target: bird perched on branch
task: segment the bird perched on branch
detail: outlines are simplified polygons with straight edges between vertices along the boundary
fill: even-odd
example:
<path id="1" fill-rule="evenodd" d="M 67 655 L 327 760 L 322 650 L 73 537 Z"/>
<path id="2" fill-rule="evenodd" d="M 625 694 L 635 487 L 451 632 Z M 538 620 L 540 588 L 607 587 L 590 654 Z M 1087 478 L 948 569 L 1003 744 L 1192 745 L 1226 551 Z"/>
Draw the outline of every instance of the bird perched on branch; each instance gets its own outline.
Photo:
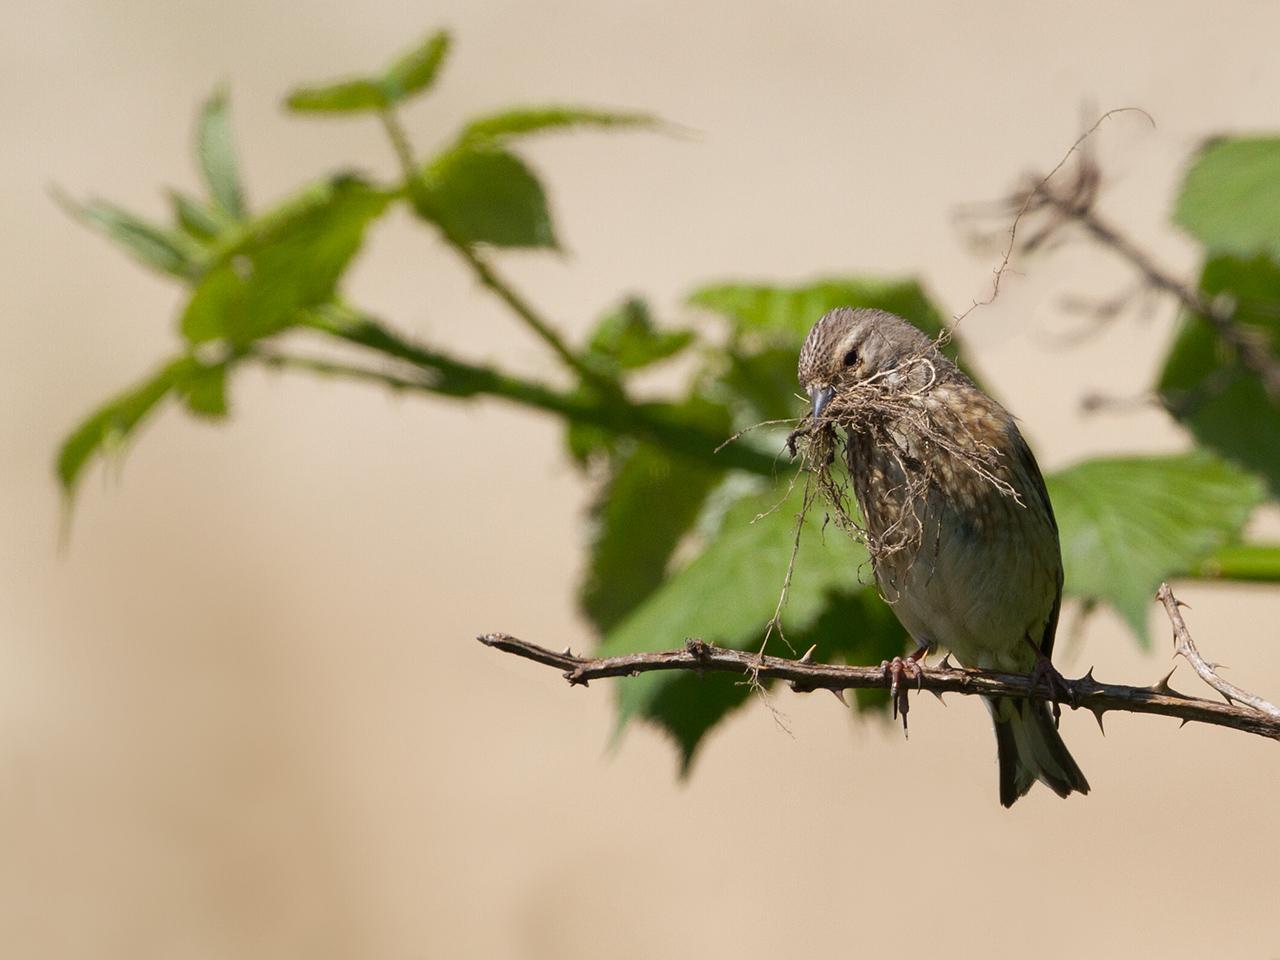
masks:
<path id="1" fill-rule="evenodd" d="M 869 548 L 878 587 L 919 649 L 886 665 L 896 679 L 918 676 L 926 652 L 941 645 L 967 667 L 1031 674 L 1033 685 L 1045 678 L 1055 692 L 1065 683 L 1050 662 L 1060 607 L 1063 577 L 1057 526 L 1040 469 L 1012 417 L 939 350 L 935 342 L 904 319 L 880 310 L 840 308 L 825 314 L 810 330 L 799 355 L 798 380 L 813 403 L 807 432 L 814 465 L 831 491 L 830 460 L 841 428 L 845 457 L 862 520 L 850 518 Z M 1001 804 L 1009 807 L 1039 779 L 1062 797 L 1090 787 L 1062 740 L 1047 704 L 1029 699 L 1001 698 L 987 701 L 995 724 Z M 838 511 L 842 498 L 830 497 Z"/>

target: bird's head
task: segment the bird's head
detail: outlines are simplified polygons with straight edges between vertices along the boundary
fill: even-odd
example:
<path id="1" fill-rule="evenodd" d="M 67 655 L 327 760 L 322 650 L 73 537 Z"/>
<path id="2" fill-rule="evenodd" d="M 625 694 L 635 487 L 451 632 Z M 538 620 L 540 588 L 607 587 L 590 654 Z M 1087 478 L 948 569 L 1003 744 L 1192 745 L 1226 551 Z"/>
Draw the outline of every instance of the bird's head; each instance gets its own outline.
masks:
<path id="1" fill-rule="evenodd" d="M 814 420 L 818 420 L 833 399 L 862 382 L 883 378 L 887 387 L 892 386 L 905 362 L 915 357 L 926 357 L 933 361 L 938 355 L 932 340 L 907 320 L 885 311 L 876 309 L 843 307 L 829 311 L 814 324 L 806 338 L 799 354 L 798 377 L 800 385 L 811 400 Z"/>

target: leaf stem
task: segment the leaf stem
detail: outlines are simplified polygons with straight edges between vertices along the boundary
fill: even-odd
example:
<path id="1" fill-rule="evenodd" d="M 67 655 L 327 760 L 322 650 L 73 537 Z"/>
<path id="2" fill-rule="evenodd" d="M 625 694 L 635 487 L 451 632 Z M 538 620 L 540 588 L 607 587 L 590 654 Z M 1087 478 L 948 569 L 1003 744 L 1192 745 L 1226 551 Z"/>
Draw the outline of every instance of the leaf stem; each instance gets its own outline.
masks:
<path id="1" fill-rule="evenodd" d="M 405 179 L 404 190 L 418 215 L 432 222 L 440 231 L 445 243 L 461 257 L 481 284 L 497 296 L 554 352 L 564 365 L 588 383 L 611 395 L 623 396 L 623 389 L 618 381 L 603 375 L 589 365 L 569 347 L 551 323 L 545 318 L 508 283 L 499 276 L 491 265 L 469 244 L 463 241 L 431 216 L 422 196 L 422 178 L 414 159 L 413 150 L 406 131 L 393 107 L 379 111 L 379 117 L 391 143 Z"/>
<path id="2" fill-rule="evenodd" d="M 405 129 L 393 108 L 387 107 L 379 111 L 379 118 L 389 139 L 406 181 L 406 185 L 417 179 L 418 175 L 413 157 L 413 151 Z"/>
<path id="3" fill-rule="evenodd" d="M 1216 551 L 1199 564 L 1193 574 L 1197 578 L 1255 582 L 1280 582 L 1280 544 L 1270 543 L 1243 543 L 1225 546 Z"/>
<path id="4" fill-rule="evenodd" d="M 635 403 L 616 396 L 604 396 L 580 390 L 561 391 L 544 384 L 515 377 L 495 369 L 461 361 L 407 340 L 374 318 L 342 307 L 314 313 L 309 319 L 311 328 L 413 366 L 416 376 L 282 354 L 258 347 L 253 355 L 272 366 L 304 369 L 381 383 L 396 389 L 408 389 L 458 398 L 490 396 L 564 417 L 571 422 L 594 426 L 658 445 L 682 457 L 722 469 L 737 469 L 763 476 L 775 474 L 776 457 L 740 443 L 720 449 L 724 438 L 676 418 L 667 405 L 659 403 Z"/>

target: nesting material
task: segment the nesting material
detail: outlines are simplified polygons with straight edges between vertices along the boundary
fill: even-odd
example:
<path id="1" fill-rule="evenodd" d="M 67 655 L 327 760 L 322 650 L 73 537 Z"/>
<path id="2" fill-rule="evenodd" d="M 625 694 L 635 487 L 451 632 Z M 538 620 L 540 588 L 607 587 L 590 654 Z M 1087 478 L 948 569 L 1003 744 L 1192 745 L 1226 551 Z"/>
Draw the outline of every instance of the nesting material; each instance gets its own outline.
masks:
<path id="1" fill-rule="evenodd" d="M 992 410 L 973 406 L 967 377 L 932 344 L 888 369 L 867 378 L 841 384 L 817 422 L 808 416 L 787 440 L 793 458 L 798 456 L 828 506 L 833 522 L 866 545 L 876 566 L 906 550 L 913 555 L 937 536 L 939 510 L 949 499 L 980 517 L 989 513 L 992 499 L 1022 506 Z M 862 516 L 855 506 L 850 487 L 860 502 L 876 505 Z"/>

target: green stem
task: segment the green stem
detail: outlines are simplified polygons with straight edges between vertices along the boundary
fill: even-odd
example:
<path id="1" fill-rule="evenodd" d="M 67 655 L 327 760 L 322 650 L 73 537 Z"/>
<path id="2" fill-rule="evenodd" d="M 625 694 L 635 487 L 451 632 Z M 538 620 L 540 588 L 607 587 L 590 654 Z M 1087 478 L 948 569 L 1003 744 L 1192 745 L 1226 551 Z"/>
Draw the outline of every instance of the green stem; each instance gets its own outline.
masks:
<path id="1" fill-rule="evenodd" d="M 583 381 L 611 393 L 622 395 L 622 387 L 615 381 L 602 375 L 588 365 L 570 349 L 549 322 L 510 285 L 497 275 L 493 267 L 485 261 L 473 247 L 459 240 L 442 228 L 441 232 L 445 241 L 464 261 L 481 284 L 501 299 L 538 337 L 544 341 L 566 366 L 580 376 Z"/>
<path id="2" fill-rule="evenodd" d="M 417 179 L 417 173 L 412 148 L 406 132 L 393 109 L 387 108 L 379 111 L 379 117 L 391 143 L 407 184 Z"/>
<path id="3" fill-rule="evenodd" d="M 1244 543 L 1221 548 L 1201 563 L 1194 572 L 1195 576 L 1208 579 L 1261 582 L 1280 582 L 1280 544 Z"/>
<path id="4" fill-rule="evenodd" d="M 592 368 L 568 346 L 553 326 L 509 284 L 503 280 L 472 246 L 456 237 L 442 224 L 429 215 L 420 190 L 421 178 L 413 157 L 413 152 L 407 133 L 393 109 L 388 108 L 380 112 L 379 116 L 399 162 L 405 181 L 404 191 L 419 216 L 430 221 L 439 229 L 444 240 L 465 262 L 482 285 L 500 298 L 557 356 L 564 364 L 584 381 L 608 393 L 622 396 L 621 384 Z"/>
<path id="5" fill-rule="evenodd" d="M 466 363 L 406 340 L 374 318 L 335 308 L 310 317 L 312 328 L 414 366 L 419 376 L 409 376 L 324 361 L 292 357 L 257 349 L 255 356 L 272 365 L 296 367 L 381 383 L 396 389 L 406 389 L 459 398 L 488 396 L 557 415 L 573 423 L 593 426 L 658 445 L 688 459 L 722 469 L 737 469 L 765 476 L 776 474 L 776 458 L 746 445 L 732 444 L 716 452 L 725 439 L 677 419 L 666 404 L 636 404 L 621 398 L 576 391 L 561 391 L 539 383 L 518 378 L 488 367 Z"/>

